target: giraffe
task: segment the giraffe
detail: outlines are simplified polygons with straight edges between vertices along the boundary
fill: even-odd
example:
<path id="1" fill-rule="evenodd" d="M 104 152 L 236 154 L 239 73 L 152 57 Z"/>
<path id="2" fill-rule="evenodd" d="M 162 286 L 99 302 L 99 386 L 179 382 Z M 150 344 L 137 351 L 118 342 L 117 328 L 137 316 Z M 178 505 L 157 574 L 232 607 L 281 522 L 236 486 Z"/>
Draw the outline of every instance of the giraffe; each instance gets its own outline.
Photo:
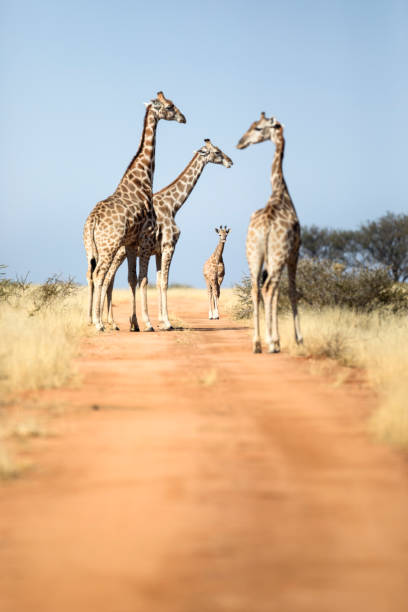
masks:
<path id="1" fill-rule="evenodd" d="M 152 201 L 152 184 L 155 161 L 155 144 L 157 124 L 160 119 L 175 120 L 180 123 L 186 123 L 185 117 L 175 105 L 160 91 L 155 99 L 146 104 L 143 132 L 138 150 L 128 166 L 114 194 L 97 204 L 89 215 L 84 228 L 84 241 L 88 260 L 89 318 L 98 330 L 103 331 L 102 308 L 109 285 L 117 270 L 116 255 L 121 246 L 138 243 L 143 225 L 154 225 L 155 217 Z M 135 287 L 131 287 L 134 297 Z"/>
<path id="2" fill-rule="evenodd" d="M 225 275 L 225 268 L 222 256 L 227 236 L 230 231 L 226 226 L 214 229 L 219 236 L 219 241 L 217 246 L 210 258 L 204 263 L 203 273 L 207 286 L 209 301 L 209 319 L 219 319 L 218 305 L 218 301 L 220 294 L 220 288 Z"/>
<path id="3" fill-rule="evenodd" d="M 282 166 L 285 143 L 283 134 L 284 126 L 273 117 L 267 119 L 262 112 L 260 119 L 254 122 L 238 142 L 237 148 L 243 149 L 250 145 L 270 140 L 276 145 L 271 174 L 272 193 L 265 207 L 252 214 L 247 232 L 246 251 L 250 270 L 254 319 L 253 352 L 258 353 L 262 352 L 259 329 L 259 304 L 261 291 L 265 306 L 266 342 L 269 353 L 280 353 L 280 341 L 278 327 L 277 310 L 280 278 L 285 265 L 288 265 L 289 293 L 293 314 L 295 337 L 297 343 L 303 343 L 297 311 L 296 274 L 300 243 L 300 224 L 283 175 Z M 263 265 L 265 269 L 262 274 Z"/>
<path id="4" fill-rule="evenodd" d="M 167 294 L 169 270 L 176 245 L 180 235 L 180 230 L 175 221 L 175 216 L 187 199 L 195 186 L 205 167 L 209 163 L 220 164 L 229 169 L 233 164 L 232 160 L 208 139 L 204 139 L 204 145 L 194 155 L 188 164 L 178 177 L 166 187 L 153 195 L 153 207 L 156 215 L 155 226 L 147 222 L 142 230 L 139 245 L 130 245 L 119 250 L 116 257 L 120 260 L 119 266 L 127 256 L 129 283 L 133 286 L 136 282 L 136 257 L 140 258 L 139 283 L 141 288 L 142 306 L 142 315 L 145 325 L 144 331 L 154 331 L 149 319 L 147 304 L 147 273 L 149 258 L 154 255 L 156 259 L 159 321 L 163 330 L 169 330 L 173 329 L 168 317 L 167 306 Z M 108 302 L 108 321 L 113 322 L 111 297 L 113 284 L 113 278 L 107 294 Z M 131 331 L 136 331 L 135 327 L 136 311 L 133 302 L 133 311 L 130 319 Z"/>

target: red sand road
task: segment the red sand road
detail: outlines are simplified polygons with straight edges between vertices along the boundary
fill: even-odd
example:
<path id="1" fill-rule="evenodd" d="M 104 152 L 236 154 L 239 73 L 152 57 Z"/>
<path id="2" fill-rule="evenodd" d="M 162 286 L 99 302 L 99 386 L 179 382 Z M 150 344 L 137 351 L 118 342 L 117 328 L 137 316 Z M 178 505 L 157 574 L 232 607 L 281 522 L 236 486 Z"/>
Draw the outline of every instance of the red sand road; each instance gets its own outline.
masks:
<path id="1" fill-rule="evenodd" d="M 65 433 L 33 444 L 36 468 L 17 481 L 0 486 L 0 609 L 4 612 L 340 612 L 405 612 L 408 608 L 408 470 L 405 456 L 372 442 L 365 432 L 365 420 L 376 400 L 360 384 L 335 389 L 324 379 L 311 375 L 308 362 L 285 355 L 252 355 L 248 330 L 231 320 L 207 321 L 205 301 L 170 295 L 172 309 L 193 328 L 189 331 L 132 334 L 127 331 L 127 304 L 116 310 L 122 331 L 85 340 L 79 366 L 84 378 L 81 388 L 51 392 L 46 397 L 75 407 L 64 417 Z"/>

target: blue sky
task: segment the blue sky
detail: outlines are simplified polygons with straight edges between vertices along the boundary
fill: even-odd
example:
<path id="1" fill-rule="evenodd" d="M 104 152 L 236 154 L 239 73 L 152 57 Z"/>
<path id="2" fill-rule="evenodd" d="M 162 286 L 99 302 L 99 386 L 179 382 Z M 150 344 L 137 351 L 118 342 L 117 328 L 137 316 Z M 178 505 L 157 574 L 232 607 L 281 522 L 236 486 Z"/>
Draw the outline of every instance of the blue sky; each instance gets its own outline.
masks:
<path id="1" fill-rule="evenodd" d="M 225 250 L 226 286 L 232 286 L 246 270 L 245 239 L 250 213 L 265 205 L 270 194 L 271 142 L 240 151 L 234 145 L 262 110 L 286 124 L 285 175 L 301 224 L 353 228 L 388 211 L 406 212 L 406 161 L 408 89 L 406 76 L 408 5 L 405 1 L 256 1 L 226 0 L 194 2 L 52 1 L 1 3 L 1 174 L 1 235 L 0 262 L 9 265 L 9 275 L 30 273 L 31 280 L 41 282 L 51 273 L 72 274 L 78 282 L 86 283 L 86 260 L 82 242 L 83 223 L 95 204 L 112 193 L 139 144 L 144 114 L 144 103 L 162 89 L 186 115 L 187 125 L 160 121 L 157 138 L 154 192 L 174 180 L 207 136 L 235 161 L 231 170 L 209 164 L 176 220 L 182 231 L 173 262 L 170 281 L 203 286 L 202 266 L 217 244 L 214 226 L 227 223 L 232 229 Z M 125 264 L 118 275 L 118 286 L 126 286 Z M 150 268 L 150 283 L 155 281 L 153 261 Z"/>

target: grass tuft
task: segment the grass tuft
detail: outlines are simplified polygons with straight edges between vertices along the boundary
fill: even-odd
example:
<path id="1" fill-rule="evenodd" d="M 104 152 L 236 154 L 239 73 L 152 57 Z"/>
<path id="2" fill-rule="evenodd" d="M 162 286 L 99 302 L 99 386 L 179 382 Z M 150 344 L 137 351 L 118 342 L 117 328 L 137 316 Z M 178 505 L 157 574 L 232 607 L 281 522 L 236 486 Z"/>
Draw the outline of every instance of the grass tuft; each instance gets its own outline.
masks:
<path id="1" fill-rule="evenodd" d="M 0 301 L 0 336 L 2 340 L 0 351 L 0 393 L 5 396 L 11 392 L 61 386 L 69 382 L 74 377 L 73 358 L 77 353 L 81 336 L 87 333 L 86 306 L 87 295 L 86 289 L 74 287 L 70 278 L 66 283 L 54 277 L 39 287 L 26 287 L 22 290 L 12 284 L 8 289 L 7 299 Z"/>
<path id="2" fill-rule="evenodd" d="M 204 372 L 199 376 L 198 381 L 202 386 L 206 387 L 210 387 L 216 384 L 218 380 L 218 374 L 216 369 L 213 368 L 209 370 Z"/>
<path id="3" fill-rule="evenodd" d="M 29 466 L 29 465 L 18 460 L 14 454 L 4 443 L 0 441 L 0 480 L 9 480 L 14 479 L 20 476 L 22 472 L 26 470 Z"/>

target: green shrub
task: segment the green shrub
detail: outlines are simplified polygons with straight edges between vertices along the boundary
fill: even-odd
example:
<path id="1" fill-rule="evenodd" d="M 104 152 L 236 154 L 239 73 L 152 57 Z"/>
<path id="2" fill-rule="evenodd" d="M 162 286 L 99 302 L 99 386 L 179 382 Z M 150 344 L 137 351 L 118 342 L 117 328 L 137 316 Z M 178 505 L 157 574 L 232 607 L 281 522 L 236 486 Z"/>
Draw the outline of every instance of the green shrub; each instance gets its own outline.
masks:
<path id="1" fill-rule="evenodd" d="M 359 267 L 348 269 L 342 264 L 326 260 L 319 260 L 306 258 L 299 261 L 297 273 L 297 290 L 299 302 L 307 305 L 315 309 L 320 309 L 330 306 L 344 307 L 362 312 L 370 312 L 376 310 L 382 310 L 393 313 L 408 311 L 408 289 L 406 284 L 393 282 L 386 268 L 371 269 L 366 267 Z M 246 274 L 241 282 L 234 287 L 234 292 L 237 297 L 237 302 L 233 312 L 236 319 L 252 317 L 251 285 L 250 279 Z M 290 304 L 288 292 L 288 278 L 285 270 L 281 280 L 279 304 L 280 311 L 290 309 Z"/>
<path id="2" fill-rule="evenodd" d="M 236 302 L 232 309 L 234 319 L 246 319 L 251 317 L 253 311 L 251 293 L 251 280 L 249 275 L 243 275 L 241 283 L 237 283 L 233 288 L 233 294 L 237 297 Z"/>

